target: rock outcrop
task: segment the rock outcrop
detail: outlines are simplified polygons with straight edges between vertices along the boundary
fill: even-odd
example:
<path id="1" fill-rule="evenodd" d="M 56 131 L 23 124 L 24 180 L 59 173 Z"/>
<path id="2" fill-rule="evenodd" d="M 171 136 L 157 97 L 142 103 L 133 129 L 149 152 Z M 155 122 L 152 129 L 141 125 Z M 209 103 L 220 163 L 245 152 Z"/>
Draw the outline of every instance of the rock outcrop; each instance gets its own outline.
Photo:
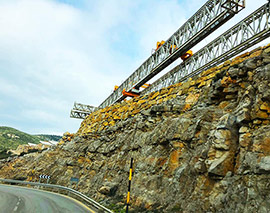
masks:
<path id="1" fill-rule="evenodd" d="M 9 150 L 7 153 L 11 156 L 21 156 L 31 153 L 37 152 L 41 152 L 49 148 L 50 147 L 49 145 L 45 145 L 40 143 L 41 144 L 31 145 L 23 144 L 25 145 L 19 145 L 16 150 Z"/>
<path id="2" fill-rule="evenodd" d="M 132 181 L 131 198 L 131 211 L 136 212 L 270 212 L 270 206 L 270 90 L 270 47 L 266 46 L 244 54 L 219 66 L 205 71 L 195 78 L 183 83 L 179 83 L 144 96 L 125 101 L 92 113 L 83 121 L 79 130 L 70 141 L 66 140 L 51 150 L 45 151 L 40 154 L 32 154 L 17 158 L 2 161 L 0 175 L 1 177 L 27 180 L 33 170 L 36 175 L 43 173 L 50 174 L 52 183 L 68 186 L 71 177 L 80 177 L 78 190 L 110 207 L 118 208 L 124 205 L 127 189 L 130 158 L 134 157 L 134 177 Z"/>

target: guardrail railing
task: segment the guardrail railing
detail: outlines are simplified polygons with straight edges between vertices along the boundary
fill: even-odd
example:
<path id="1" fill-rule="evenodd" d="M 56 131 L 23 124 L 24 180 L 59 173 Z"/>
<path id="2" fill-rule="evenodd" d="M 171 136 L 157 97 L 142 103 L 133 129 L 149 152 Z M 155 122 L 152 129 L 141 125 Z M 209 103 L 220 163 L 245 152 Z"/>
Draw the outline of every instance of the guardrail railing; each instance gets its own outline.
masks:
<path id="1" fill-rule="evenodd" d="M 5 179 L 1 179 L 0 177 L 0 182 L 5 183 L 20 185 L 24 185 L 37 186 L 37 187 L 47 191 L 52 191 L 72 197 L 80 201 L 86 205 L 90 207 L 94 207 L 97 212 L 104 213 L 113 213 L 113 212 L 100 204 L 92 199 L 81 193 L 73 189 L 66 187 L 58 185 L 41 183 L 33 182 L 21 181 L 17 180 Z M 47 190 L 50 189 L 52 190 Z"/>

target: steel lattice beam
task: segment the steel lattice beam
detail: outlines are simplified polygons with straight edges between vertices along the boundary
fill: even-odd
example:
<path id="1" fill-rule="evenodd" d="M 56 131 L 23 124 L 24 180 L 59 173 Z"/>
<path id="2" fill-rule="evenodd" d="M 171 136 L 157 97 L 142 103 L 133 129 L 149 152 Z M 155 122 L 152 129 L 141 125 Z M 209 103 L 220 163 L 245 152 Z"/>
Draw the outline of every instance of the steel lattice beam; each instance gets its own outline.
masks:
<path id="1" fill-rule="evenodd" d="M 133 88 L 138 89 L 145 83 L 190 49 L 231 18 L 245 7 L 245 0 L 209 0 L 181 27 L 154 53 L 128 78 L 98 107 L 103 108 L 112 104 L 125 98 L 122 94 L 123 89 L 130 92 Z"/>
<path id="2" fill-rule="evenodd" d="M 204 47 L 196 53 L 190 58 L 172 70 L 168 73 L 164 75 L 156 81 L 149 87 L 142 91 L 142 95 L 150 92 L 159 90 L 160 89 L 182 81 L 199 73 L 204 70 L 206 70 L 219 64 L 233 57 L 270 36 L 270 22 L 269 17 L 270 15 L 269 2 L 258 9 L 226 32 Z"/>
<path id="3" fill-rule="evenodd" d="M 75 101 L 73 108 L 73 110 L 83 111 L 86 112 L 90 112 L 90 113 L 94 111 L 96 107 L 89 105 L 85 105 L 80 103 L 76 103 Z"/>
<path id="4" fill-rule="evenodd" d="M 96 107 L 89 105 L 85 105 L 80 103 L 76 103 L 75 101 L 72 111 L 71 109 L 70 117 L 72 118 L 76 118 L 83 119 L 88 115 L 92 113 L 92 112 L 96 110 Z"/>
<path id="5" fill-rule="evenodd" d="M 71 110 L 70 117 L 71 118 L 85 119 L 90 113 L 79 111 L 77 111 Z"/>
<path id="6" fill-rule="evenodd" d="M 185 80 L 188 78 L 198 74 L 202 71 L 206 70 L 219 64 L 227 60 L 260 42 L 261 41 L 270 36 L 270 7 L 269 3 L 267 3 L 248 16 L 237 24 L 210 43 L 201 49 L 196 53 L 189 59 L 176 67 L 168 73 L 164 75 L 156 81 L 149 87 L 142 91 L 142 95 L 146 94 Z M 79 116 L 84 119 L 83 114 L 78 115 Z"/>

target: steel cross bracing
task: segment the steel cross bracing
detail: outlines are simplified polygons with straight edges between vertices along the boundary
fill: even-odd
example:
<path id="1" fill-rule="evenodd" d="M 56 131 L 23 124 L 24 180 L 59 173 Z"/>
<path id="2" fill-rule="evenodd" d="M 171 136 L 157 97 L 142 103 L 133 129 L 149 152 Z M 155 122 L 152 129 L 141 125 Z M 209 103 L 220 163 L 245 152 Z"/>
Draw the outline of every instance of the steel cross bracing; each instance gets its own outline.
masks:
<path id="1" fill-rule="evenodd" d="M 267 3 L 248 16 L 240 22 L 220 36 L 197 52 L 190 58 L 160 78 L 156 81 L 149 87 L 142 91 L 141 95 L 166 87 L 184 80 L 197 74 L 204 70 L 206 70 L 219 64 L 233 57 L 270 36 L 270 14 L 269 3 Z"/>
<path id="2" fill-rule="evenodd" d="M 88 105 L 86 105 L 78 103 L 75 102 L 72 111 L 71 109 L 70 117 L 72 118 L 76 118 L 83 119 L 88 115 L 92 113 L 92 112 L 96 110 L 96 107 Z"/>
<path id="3" fill-rule="evenodd" d="M 71 110 L 70 117 L 71 118 L 85 119 L 90 113 L 86 112 L 75 111 Z"/>
<path id="4" fill-rule="evenodd" d="M 168 73 L 163 76 L 153 83 L 152 82 L 151 86 L 142 91 L 142 95 L 146 94 L 185 80 L 186 79 L 195 75 L 199 74 L 201 71 L 206 70 L 219 64 L 233 57 L 270 36 L 270 8 L 269 3 L 267 3 L 248 16 L 237 24 L 210 43 L 204 47 L 196 53 L 189 59 L 176 67 Z"/>
<path id="5" fill-rule="evenodd" d="M 122 94 L 123 89 L 130 92 L 133 88 L 138 89 L 145 83 L 190 49 L 231 18 L 245 7 L 245 0 L 209 0 L 181 27 L 154 53 L 129 77 L 98 107 L 103 108 L 112 104 L 125 98 Z"/>

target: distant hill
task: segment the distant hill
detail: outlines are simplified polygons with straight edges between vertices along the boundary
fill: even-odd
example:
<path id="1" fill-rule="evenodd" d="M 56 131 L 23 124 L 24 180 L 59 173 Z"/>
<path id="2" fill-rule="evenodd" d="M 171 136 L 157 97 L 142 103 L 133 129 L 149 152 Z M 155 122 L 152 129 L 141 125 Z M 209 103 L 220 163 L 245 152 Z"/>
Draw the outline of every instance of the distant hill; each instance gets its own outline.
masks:
<path id="1" fill-rule="evenodd" d="M 16 149 L 19 145 L 23 144 L 34 143 L 32 144 L 37 144 L 41 141 L 46 141 L 53 140 L 58 141 L 61 137 L 62 136 L 50 135 L 31 135 L 18 130 L 10 127 L 0 126 L 0 159 L 8 156 L 5 151 L 12 149 Z"/>
<path id="2" fill-rule="evenodd" d="M 62 137 L 63 136 L 55 135 L 41 134 L 37 135 L 33 135 L 39 138 L 39 140 L 44 141 L 59 141 Z"/>

